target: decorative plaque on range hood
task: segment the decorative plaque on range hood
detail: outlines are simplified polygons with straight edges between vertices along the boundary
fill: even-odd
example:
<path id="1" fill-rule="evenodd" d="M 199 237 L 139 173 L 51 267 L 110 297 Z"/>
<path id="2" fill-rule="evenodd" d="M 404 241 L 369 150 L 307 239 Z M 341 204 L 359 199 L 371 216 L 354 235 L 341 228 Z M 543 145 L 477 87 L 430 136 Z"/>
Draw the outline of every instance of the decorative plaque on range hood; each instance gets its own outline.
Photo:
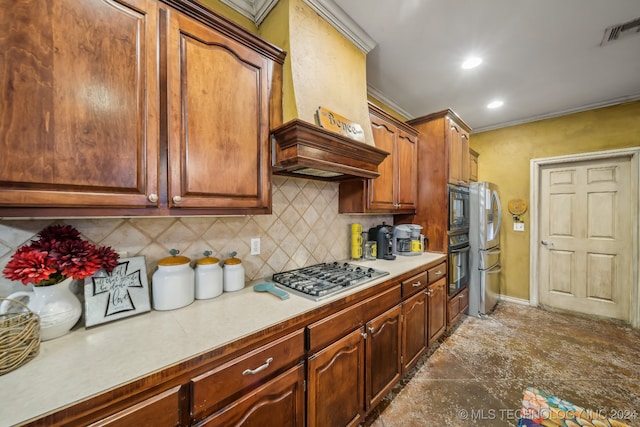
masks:
<path id="1" fill-rule="evenodd" d="M 272 132 L 273 156 L 273 170 L 274 174 L 329 181 L 336 181 L 357 178 L 375 178 L 379 176 L 378 165 L 390 154 L 375 147 L 338 134 L 301 120 L 296 119 L 286 123 Z"/>

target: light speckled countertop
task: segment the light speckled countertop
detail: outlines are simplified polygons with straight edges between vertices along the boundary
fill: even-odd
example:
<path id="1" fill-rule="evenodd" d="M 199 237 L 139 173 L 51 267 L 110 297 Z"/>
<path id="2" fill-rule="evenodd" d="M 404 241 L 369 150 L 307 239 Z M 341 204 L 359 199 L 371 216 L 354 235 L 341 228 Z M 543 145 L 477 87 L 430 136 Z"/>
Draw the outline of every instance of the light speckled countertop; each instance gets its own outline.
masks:
<path id="1" fill-rule="evenodd" d="M 419 256 L 398 256 L 395 261 L 379 260 L 355 263 L 387 271 L 389 275 L 318 302 L 294 295 L 283 301 L 269 294 L 254 292 L 250 283 L 242 290 L 206 300 L 197 300 L 187 307 L 170 311 L 154 311 L 88 329 L 77 328 L 63 337 L 41 343 L 40 352 L 34 359 L 21 367 L 0 377 L 0 426 L 15 425 L 103 392 L 256 332 L 322 306 L 345 296 L 376 285 L 420 266 L 446 258 L 443 254 L 425 253 Z"/>

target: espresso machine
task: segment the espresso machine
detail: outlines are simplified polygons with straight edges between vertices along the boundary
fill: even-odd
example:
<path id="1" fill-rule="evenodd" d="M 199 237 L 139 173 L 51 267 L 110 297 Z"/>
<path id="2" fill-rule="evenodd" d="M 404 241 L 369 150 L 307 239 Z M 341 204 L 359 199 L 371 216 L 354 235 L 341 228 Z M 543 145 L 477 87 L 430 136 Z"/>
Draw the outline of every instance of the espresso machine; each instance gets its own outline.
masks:
<path id="1" fill-rule="evenodd" d="M 396 258 L 393 254 L 392 246 L 393 242 L 393 231 L 394 227 L 383 222 L 382 225 L 370 228 L 368 239 L 371 241 L 376 241 L 377 246 L 376 259 L 394 260 Z"/>
<path id="2" fill-rule="evenodd" d="M 411 256 L 420 255 L 423 251 L 423 235 L 419 232 L 423 229 L 421 226 L 413 224 L 404 224 L 395 226 L 393 231 L 392 246 L 392 253 L 395 255 Z"/>

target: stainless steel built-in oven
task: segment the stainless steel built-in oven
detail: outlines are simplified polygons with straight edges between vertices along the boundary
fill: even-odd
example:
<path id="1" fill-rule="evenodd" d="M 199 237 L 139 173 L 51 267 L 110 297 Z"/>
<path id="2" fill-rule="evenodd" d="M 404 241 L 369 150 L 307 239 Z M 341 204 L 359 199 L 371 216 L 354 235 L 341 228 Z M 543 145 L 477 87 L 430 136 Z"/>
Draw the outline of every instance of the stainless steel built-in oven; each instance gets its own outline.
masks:
<path id="1" fill-rule="evenodd" d="M 467 231 L 469 229 L 470 197 L 468 187 L 458 186 L 449 184 L 448 188 L 449 198 L 449 221 L 448 228 L 450 233 Z"/>
<path id="2" fill-rule="evenodd" d="M 468 233 L 460 233 L 462 234 L 449 235 L 449 244 L 448 259 L 449 263 L 448 270 L 449 283 L 448 292 L 448 296 L 453 296 L 468 285 L 470 277 L 469 265 L 469 261 L 470 250 Z"/>

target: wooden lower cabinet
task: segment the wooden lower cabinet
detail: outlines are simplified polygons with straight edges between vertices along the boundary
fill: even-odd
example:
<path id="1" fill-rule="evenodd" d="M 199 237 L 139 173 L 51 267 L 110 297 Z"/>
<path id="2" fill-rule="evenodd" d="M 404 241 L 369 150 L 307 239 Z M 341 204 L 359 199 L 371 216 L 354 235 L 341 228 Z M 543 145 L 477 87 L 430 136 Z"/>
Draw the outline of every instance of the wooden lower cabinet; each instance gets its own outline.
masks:
<path id="1" fill-rule="evenodd" d="M 427 347 L 427 327 L 428 323 L 427 310 L 427 293 L 421 292 L 406 300 L 402 305 L 403 320 L 402 339 L 403 370 L 407 371 L 416 363 L 423 354 Z"/>
<path id="2" fill-rule="evenodd" d="M 427 293 L 428 317 L 428 329 L 427 346 L 430 346 L 445 332 L 447 324 L 447 319 L 446 315 L 447 311 L 447 292 L 446 283 L 447 285 L 446 275 L 439 280 L 429 285 Z"/>
<path id="3" fill-rule="evenodd" d="M 364 370 L 365 360 L 365 335 L 364 328 L 359 328 L 308 358 L 308 380 L 307 401 L 308 427 L 353 426 L 358 425 L 364 412 L 365 374 Z"/>
<path id="4" fill-rule="evenodd" d="M 304 398 L 304 364 L 302 363 L 272 380 L 252 391 L 230 405 L 196 425 L 211 427 L 217 426 L 224 427 L 236 426 L 253 427 L 303 427 L 305 423 Z"/>
<path id="5" fill-rule="evenodd" d="M 331 309 L 288 326 L 286 333 L 266 332 L 251 344 L 231 343 L 229 347 L 233 353 L 222 354 L 219 361 L 205 359 L 221 355 L 215 350 L 206 356 L 197 355 L 180 368 L 171 367 L 160 373 L 131 383 L 29 422 L 26 426 L 53 425 L 86 426 L 241 426 L 280 427 L 284 426 L 337 427 L 358 425 L 401 378 L 406 371 L 415 365 L 431 343 L 443 333 L 446 317 L 446 264 L 442 263 L 427 269 L 419 269 L 404 278 L 380 284 L 380 291 L 368 292 L 368 297 L 350 302 L 346 299 L 339 309 Z M 466 289 L 449 301 L 449 319 L 455 321 L 469 303 Z"/>
<path id="6" fill-rule="evenodd" d="M 366 324 L 366 357 L 365 361 L 366 371 L 365 385 L 366 393 L 366 409 L 374 408 L 401 377 L 403 371 L 401 362 L 402 346 L 402 322 L 401 318 L 402 310 L 401 305 L 397 305 Z"/>
<path id="7" fill-rule="evenodd" d="M 468 308 L 469 301 L 468 298 L 468 288 L 464 288 L 464 289 L 454 296 L 450 298 L 447 307 L 447 327 L 451 327 L 458 321 L 461 316 Z"/>

